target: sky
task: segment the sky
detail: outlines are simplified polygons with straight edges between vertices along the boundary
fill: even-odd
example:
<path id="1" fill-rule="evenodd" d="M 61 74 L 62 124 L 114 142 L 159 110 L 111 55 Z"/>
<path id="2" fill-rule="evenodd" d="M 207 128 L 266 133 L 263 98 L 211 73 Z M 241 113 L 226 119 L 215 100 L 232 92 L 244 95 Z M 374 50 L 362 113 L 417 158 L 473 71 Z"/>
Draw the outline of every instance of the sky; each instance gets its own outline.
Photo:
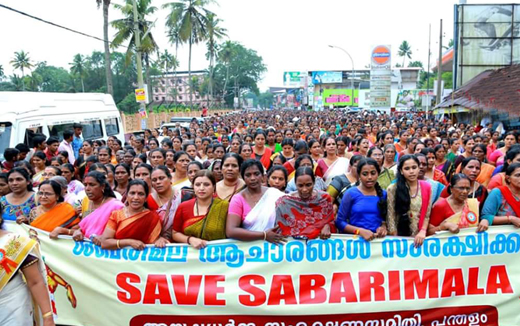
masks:
<path id="1" fill-rule="evenodd" d="M 212 5 L 211 9 L 223 20 L 222 26 L 228 30 L 228 38 L 256 51 L 263 59 L 268 69 L 259 84 L 260 90 L 266 90 L 271 86 L 283 86 L 283 71 L 346 70 L 352 70 L 351 61 L 345 53 L 327 46 L 334 45 L 344 49 L 352 56 L 355 69 L 362 69 L 369 64 L 371 49 L 378 44 L 392 45 L 392 63 L 402 63 L 402 58 L 397 57 L 398 46 L 406 39 L 412 47 L 412 60 L 422 61 L 425 65 L 428 59 L 429 27 L 431 23 L 431 61 L 433 66 L 438 56 L 440 19 L 443 19 L 443 41 L 446 45 L 453 36 L 453 19 L 454 5 L 459 1 L 447 0 L 366 0 L 362 1 L 338 0 L 218 0 L 218 5 Z M 49 64 L 69 69 L 73 56 L 78 53 L 89 54 L 94 50 L 103 51 L 103 42 L 72 33 L 4 9 L 0 7 L 0 29 L 3 33 L 0 49 L 0 62 L 7 76 L 14 72 L 9 62 L 13 59 L 15 51 L 25 50 L 34 62 L 45 61 Z M 103 38 L 103 20 L 102 9 L 98 9 L 95 0 L 0 0 L 2 4 L 84 33 Z M 154 0 L 152 4 L 159 8 L 152 20 L 156 21 L 153 33 L 162 52 L 166 49 L 171 53 L 175 53 L 175 47 L 169 44 L 164 25 L 167 12 L 162 6 L 168 0 Z M 193 48 L 192 59 L 192 70 L 206 69 L 208 65 L 205 55 L 206 45 L 198 45 Z M 188 70 L 188 46 L 178 48 L 179 70 Z M 507 3 L 507 1 L 482 0 L 468 0 L 467 3 Z M 122 17 L 114 7 L 110 9 L 109 20 Z M 109 29 L 109 37 L 113 37 L 115 30 Z M 111 1 L 122 4 L 123 0 Z"/>

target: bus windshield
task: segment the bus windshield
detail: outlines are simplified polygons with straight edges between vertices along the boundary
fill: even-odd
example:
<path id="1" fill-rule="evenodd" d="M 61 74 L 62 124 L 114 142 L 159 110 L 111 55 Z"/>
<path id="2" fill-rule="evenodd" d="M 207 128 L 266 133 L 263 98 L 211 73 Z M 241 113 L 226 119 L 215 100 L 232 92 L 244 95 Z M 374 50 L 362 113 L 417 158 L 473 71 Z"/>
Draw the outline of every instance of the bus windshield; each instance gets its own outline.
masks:
<path id="1" fill-rule="evenodd" d="M 5 149 L 9 147 L 12 129 L 12 123 L 8 122 L 0 122 L 0 161 L 4 161 L 4 153 Z"/>

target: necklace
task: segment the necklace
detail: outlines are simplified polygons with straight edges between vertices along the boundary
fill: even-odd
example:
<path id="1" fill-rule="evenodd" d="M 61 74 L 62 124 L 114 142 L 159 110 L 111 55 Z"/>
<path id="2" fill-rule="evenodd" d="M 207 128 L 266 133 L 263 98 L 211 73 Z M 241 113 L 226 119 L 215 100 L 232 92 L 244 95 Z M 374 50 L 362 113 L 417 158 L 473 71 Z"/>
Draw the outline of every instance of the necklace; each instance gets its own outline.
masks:
<path id="1" fill-rule="evenodd" d="M 419 183 L 417 183 L 417 186 L 416 191 L 414 195 L 410 195 L 410 198 L 416 198 L 418 196 L 419 190 Z M 409 188 L 410 190 L 412 189 L 410 188 Z"/>
<path id="2" fill-rule="evenodd" d="M 91 201 L 89 201 L 89 206 L 86 213 L 85 217 L 92 213 L 94 210 L 102 206 L 104 203 L 106 199 L 106 197 L 104 197 L 101 203 L 96 207 L 94 207 L 94 203 Z"/>
<path id="3" fill-rule="evenodd" d="M 199 211 L 198 199 L 195 200 L 196 216 L 200 216 Z M 207 216 L 213 203 L 213 199 L 214 200 L 212 197 L 211 202 L 207 209 L 205 216 Z"/>

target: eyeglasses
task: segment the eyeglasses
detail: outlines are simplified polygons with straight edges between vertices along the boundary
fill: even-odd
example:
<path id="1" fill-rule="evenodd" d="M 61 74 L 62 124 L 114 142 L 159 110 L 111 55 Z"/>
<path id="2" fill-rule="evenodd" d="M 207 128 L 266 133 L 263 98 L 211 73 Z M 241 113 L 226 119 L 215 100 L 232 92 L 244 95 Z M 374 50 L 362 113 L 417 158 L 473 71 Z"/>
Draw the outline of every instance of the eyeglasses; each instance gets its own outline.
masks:
<path id="1" fill-rule="evenodd" d="M 48 197 L 55 196 L 55 194 L 54 193 L 44 192 L 38 192 L 37 195 L 41 197 Z"/>

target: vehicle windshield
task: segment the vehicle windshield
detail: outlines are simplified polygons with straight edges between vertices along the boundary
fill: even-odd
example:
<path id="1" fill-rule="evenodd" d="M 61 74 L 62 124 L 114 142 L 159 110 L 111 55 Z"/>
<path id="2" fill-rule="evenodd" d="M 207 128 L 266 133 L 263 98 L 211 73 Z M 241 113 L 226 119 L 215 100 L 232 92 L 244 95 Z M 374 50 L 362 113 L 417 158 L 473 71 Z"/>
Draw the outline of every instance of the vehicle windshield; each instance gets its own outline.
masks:
<path id="1" fill-rule="evenodd" d="M 8 122 L 0 122 L 0 161 L 4 161 L 4 157 L 3 152 L 4 154 L 5 149 L 9 147 L 12 129 L 12 123 Z"/>

